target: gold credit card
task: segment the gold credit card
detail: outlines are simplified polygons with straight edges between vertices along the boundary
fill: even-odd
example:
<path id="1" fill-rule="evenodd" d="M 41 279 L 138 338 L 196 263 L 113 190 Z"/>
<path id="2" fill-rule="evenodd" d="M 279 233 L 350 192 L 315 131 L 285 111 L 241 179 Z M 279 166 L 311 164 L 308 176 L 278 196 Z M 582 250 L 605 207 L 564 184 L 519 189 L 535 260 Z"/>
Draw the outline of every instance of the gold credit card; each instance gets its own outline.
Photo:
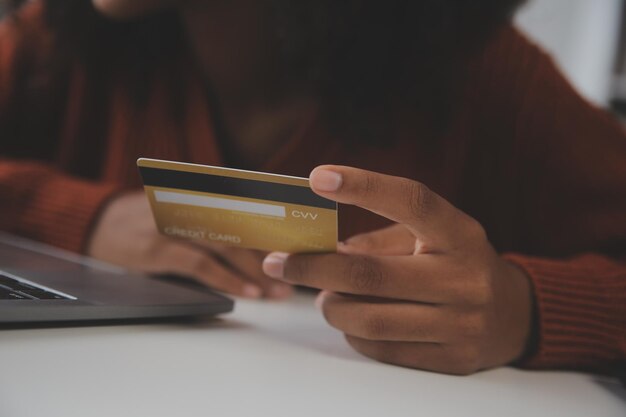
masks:
<path id="1" fill-rule="evenodd" d="M 337 227 L 337 204 L 314 193 L 310 188 L 308 179 L 274 174 L 142 158 L 137 163 L 158 229 L 162 234 L 174 237 L 202 240 L 245 248 L 293 253 L 312 252 L 336 252 L 338 234 Z"/>

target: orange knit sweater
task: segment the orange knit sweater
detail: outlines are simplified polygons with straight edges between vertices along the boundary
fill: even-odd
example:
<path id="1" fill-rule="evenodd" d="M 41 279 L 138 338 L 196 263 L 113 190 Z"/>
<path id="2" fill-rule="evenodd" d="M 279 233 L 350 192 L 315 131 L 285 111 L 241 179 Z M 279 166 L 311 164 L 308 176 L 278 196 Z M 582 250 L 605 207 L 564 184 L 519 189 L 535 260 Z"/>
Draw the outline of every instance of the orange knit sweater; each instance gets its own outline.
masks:
<path id="1" fill-rule="evenodd" d="M 317 119 L 309 122 L 261 168 L 266 171 L 303 176 L 320 163 L 344 164 L 420 180 L 484 224 L 494 246 L 510 260 L 528 272 L 534 288 L 537 316 L 537 344 L 521 366 L 536 368 L 571 368 L 610 371 L 625 363 L 626 354 L 626 132 L 609 114 L 590 105 L 573 90 L 546 54 L 511 27 L 505 27 L 473 61 L 459 110 L 443 135 L 423 129 L 419 115 L 407 112 L 389 136 L 395 138 L 394 146 L 381 149 L 371 146 L 347 147 Z M 0 229 L 76 251 L 82 251 L 100 207 L 119 190 L 140 186 L 134 160 L 141 156 L 217 165 L 224 163 L 199 76 L 190 70 L 187 113 L 182 124 L 172 119 L 163 85 L 155 83 L 148 105 L 137 112 L 123 88 L 114 88 L 106 105 L 111 109 L 104 143 L 98 145 L 102 152 L 80 153 L 91 146 L 91 137 L 78 137 L 76 122 L 85 116 L 84 76 L 78 66 L 71 75 L 58 132 L 43 137 L 35 144 L 23 144 L 18 132 L 7 138 L 0 124 L 0 157 Z M 0 116 L 7 113 L 16 99 L 14 88 L 16 55 L 47 48 L 49 38 L 36 6 L 24 11 L 20 25 L 7 20 L 0 25 Z M 340 208 L 341 237 L 382 226 L 387 221 L 353 207 Z M 100 167 L 96 180 L 86 181 L 85 170 L 92 165 Z M 440 145 L 435 148 L 423 144 L 435 140 Z M 29 43 L 22 42 L 28 32 Z"/>

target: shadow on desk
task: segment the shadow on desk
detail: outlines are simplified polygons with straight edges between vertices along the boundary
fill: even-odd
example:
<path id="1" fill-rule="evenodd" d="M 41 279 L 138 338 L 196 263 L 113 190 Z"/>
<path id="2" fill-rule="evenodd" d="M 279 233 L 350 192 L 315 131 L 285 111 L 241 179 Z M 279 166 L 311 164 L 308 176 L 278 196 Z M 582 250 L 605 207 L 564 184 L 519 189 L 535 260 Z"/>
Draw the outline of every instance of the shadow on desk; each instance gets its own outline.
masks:
<path id="1" fill-rule="evenodd" d="M 593 378 L 593 382 L 595 383 L 620 400 L 626 405 L 626 379 L 622 375 L 621 381 L 611 378 L 598 376 Z"/>

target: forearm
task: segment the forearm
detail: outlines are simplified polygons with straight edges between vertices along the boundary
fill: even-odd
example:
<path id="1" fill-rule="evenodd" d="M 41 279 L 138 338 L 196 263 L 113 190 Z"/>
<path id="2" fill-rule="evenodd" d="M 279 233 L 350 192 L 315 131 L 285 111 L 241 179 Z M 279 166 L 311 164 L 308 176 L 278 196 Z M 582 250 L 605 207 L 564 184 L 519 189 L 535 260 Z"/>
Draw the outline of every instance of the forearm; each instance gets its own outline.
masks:
<path id="1" fill-rule="evenodd" d="M 40 163 L 19 162 L 8 160 L 0 160 L 0 202 L 2 206 L 0 220 L 0 229 L 77 252 L 83 252 L 91 229 L 101 207 L 116 193 L 117 189 L 114 185 L 94 183 L 71 177 Z"/>

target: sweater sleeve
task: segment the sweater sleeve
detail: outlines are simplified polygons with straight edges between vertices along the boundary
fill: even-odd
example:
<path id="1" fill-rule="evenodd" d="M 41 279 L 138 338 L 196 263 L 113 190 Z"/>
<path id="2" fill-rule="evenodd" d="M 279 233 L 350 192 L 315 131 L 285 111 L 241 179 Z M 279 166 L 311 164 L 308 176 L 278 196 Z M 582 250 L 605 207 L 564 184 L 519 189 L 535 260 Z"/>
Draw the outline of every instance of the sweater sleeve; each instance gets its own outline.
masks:
<path id="1" fill-rule="evenodd" d="M 0 160 L 0 203 L 2 215 L 0 217 L 0 229 L 12 233 L 24 236 L 76 252 L 84 252 L 91 229 L 101 207 L 116 193 L 117 189 L 114 185 L 90 182 L 68 176 L 43 163 L 22 161 Z"/>
<path id="2" fill-rule="evenodd" d="M 565 260 L 539 258 L 516 254 L 506 254 L 505 258 L 523 269 L 531 279 L 534 288 L 536 311 L 538 327 L 535 331 L 537 335 L 535 345 L 529 347 L 530 352 L 519 365 L 523 367 L 540 369 L 544 368 L 575 369 L 597 371 L 605 373 L 621 373 L 626 355 L 626 268 L 623 264 L 601 255 L 588 253 Z"/>
<path id="3" fill-rule="evenodd" d="M 626 131 L 617 119 L 604 110 L 594 107 L 579 95 L 564 78 L 549 57 L 515 30 L 508 28 L 497 46 L 499 63 L 491 65 L 490 79 L 500 81 L 492 86 L 493 95 L 483 94 L 483 98 L 511 114 L 512 131 L 497 131 L 503 136 L 492 140 L 502 142 L 507 135 L 513 139 L 507 146 L 495 145 L 497 155 L 507 162 L 500 169 L 500 175 L 508 181 L 512 216 L 505 220 L 516 224 L 514 232 L 515 241 L 504 245 L 505 258 L 522 268 L 530 278 L 534 289 L 536 313 L 536 342 L 520 365 L 531 368 L 563 368 L 613 372 L 626 362 Z M 485 121 L 485 125 L 499 127 L 499 121 Z"/>
<path id="4" fill-rule="evenodd" d="M 16 18 L 8 16 L 0 24 L 0 229 L 12 233 L 17 234 L 77 252 L 84 251 L 90 230 L 101 208 L 118 189 L 112 185 L 86 181 L 69 175 L 56 163 L 54 153 L 57 146 L 49 143 L 57 134 L 26 141 L 21 138 L 19 129 L 7 129 L 8 125 L 17 125 L 12 118 L 19 117 L 15 110 L 16 59 L 28 47 L 31 52 L 34 46 L 21 41 L 26 30 L 30 38 L 40 27 L 40 4 L 24 7 Z"/>

